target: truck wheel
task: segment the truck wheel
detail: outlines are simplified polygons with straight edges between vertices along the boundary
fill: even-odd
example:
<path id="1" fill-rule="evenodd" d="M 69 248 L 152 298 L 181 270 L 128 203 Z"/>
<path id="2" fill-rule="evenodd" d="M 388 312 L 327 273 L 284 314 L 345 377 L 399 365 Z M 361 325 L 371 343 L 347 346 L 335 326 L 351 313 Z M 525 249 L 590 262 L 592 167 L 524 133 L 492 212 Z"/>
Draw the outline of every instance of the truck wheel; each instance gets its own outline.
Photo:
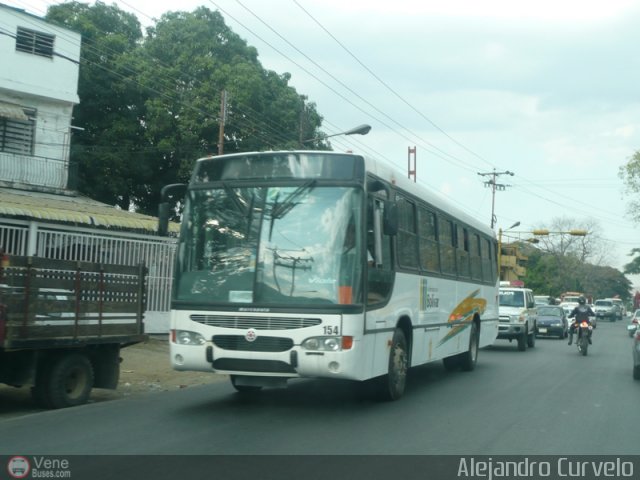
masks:
<path id="1" fill-rule="evenodd" d="M 460 354 L 459 358 L 461 367 L 463 371 L 471 371 L 475 368 L 477 361 L 479 349 L 478 348 L 479 339 L 477 330 L 477 326 L 475 322 L 471 322 L 471 328 L 469 344 L 469 350 Z"/>
<path id="2" fill-rule="evenodd" d="M 527 331 L 525 330 L 518 338 L 517 340 L 518 344 L 518 350 L 521 351 L 525 351 L 527 347 Z"/>
<path id="3" fill-rule="evenodd" d="M 88 358 L 82 354 L 76 353 L 59 357 L 52 365 L 48 376 L 45 380 L 47 388 L 47 395 L 50 401 L 51 408 L 64 408 L 83 404 L 87 402 L 94 382 L 94 375 L 92 366 Z"/>
<path id="4" fill-rule="evenodd" d="M 534 331 L 530 333 L 529 334 L 527 337 L 527 346 L 530 348 L 534 348 L 535 346 L 536 337 L 535 334 L 535 328 Z"/>
<path id="5" fill-rule="evenodd" d="M 402 329 L 395 329 L 393 336 L 389 356 L 388 369 L 388 373 L 378 379 L 379 383 L 378 388 L 379 397 L 383 400 L 398 400 L 403 394 L 405 389 L 408 366 L 408 354 L 406 338 Z"/>
<path id="6" fill-rule="evenodd" d="M 31 395 L 34 402 L 38 407 L 48 409 L 52 408 L 51 400 L 48 395 L 47 380 L 50 376 L 50 365 L 48 364 L 40 363 L 37 368 L 34 385 L 31 389 Z"/>

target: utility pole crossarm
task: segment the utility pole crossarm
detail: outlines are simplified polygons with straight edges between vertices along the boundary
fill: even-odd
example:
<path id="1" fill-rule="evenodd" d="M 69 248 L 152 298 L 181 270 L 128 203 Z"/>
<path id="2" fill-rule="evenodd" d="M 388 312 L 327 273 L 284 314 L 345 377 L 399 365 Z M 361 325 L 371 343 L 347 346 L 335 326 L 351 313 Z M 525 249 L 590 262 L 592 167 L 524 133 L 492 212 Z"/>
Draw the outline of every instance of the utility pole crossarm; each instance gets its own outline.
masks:
<path id="1" fill-rule="evenodd" d="M 507 171 L 497 172 L 495 169 L 491 172 L 478 172 L 478 176 L 490 176 L 491 178 L 484 182 L 485 186 L 492 189 L 492 203 L 491 224 L 491 228 L 493 228 L 496 222 L 495 209 L 495 191 L 502 191 L 506 190 L 506 188 L 512 186 L 505 184 L 499 184 L 496 182 L 496 178 L 502 175 L 509 175 L 513 176 L 515 174 L 513 172 L 506 170 Z"/>

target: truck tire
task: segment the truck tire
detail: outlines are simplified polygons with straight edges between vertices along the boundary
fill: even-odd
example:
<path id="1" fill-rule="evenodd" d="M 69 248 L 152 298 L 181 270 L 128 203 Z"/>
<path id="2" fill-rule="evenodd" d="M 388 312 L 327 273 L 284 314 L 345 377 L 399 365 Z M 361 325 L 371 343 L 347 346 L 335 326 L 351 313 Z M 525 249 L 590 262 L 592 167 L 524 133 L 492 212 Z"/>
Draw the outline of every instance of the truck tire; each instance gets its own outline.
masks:
<path id="1" fill-rule="evenodd" d="M 528 336 L 527 334 L 527 330 L 525 329 L 521 335 L 517 338 L 518 346 L 518 350 L 521 351 L 525 351 L 527 347 L 527 340 Z"/>
<path id="2" fill-rule="evenodd" d="M 80 405 L 87 402 L 93 387 L 94 377 L 93 369 L 90 361 L 85 355 L 78 353 L 73 353 L 57 357 L 53 362 L 45 380 L 46 396 L 50 404 L 50 408 L 63 408 Z"/>
<path id="3" fill-rule="evenodd" d="M 534 348 L 535 346 L 536 337 L 535 332 L 535 328 L 534 326 L 534 330 L 528 334 L 527 339 L 527 344 L 528 348 Z"/>
<path id="4" fill-rule="evenodd" d="M 34 402 L 39 408 L 52 409 L 51 401 L 48 395 L 47 380 L 50 375 L 50 363 L 40 363 L 37 368 L 34 385 L 31 389 L 31 395 Z"/>

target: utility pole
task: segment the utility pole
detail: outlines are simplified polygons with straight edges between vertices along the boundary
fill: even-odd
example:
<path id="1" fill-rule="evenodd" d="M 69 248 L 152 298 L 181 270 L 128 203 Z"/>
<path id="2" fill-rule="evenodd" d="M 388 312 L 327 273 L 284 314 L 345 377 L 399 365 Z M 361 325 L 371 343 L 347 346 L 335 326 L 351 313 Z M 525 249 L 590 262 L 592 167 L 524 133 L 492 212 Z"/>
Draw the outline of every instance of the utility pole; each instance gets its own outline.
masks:
<path id="1" fill-rule="evenodd" d="M 492 188 L 492 201 L 491 224 L 491 228 L 493 228 L 496 222 L 495 209 L 495 195 L 496 191 L 502 191 L 506 190 L 506 187 L 510 187 L 512 185 L 500 184 L 496 182 L 496 177 L 503 175 L 512 175 L 513 177 L 514 173 L 509 171 L 498 172 L 494 169 L 492 172 L 488 172 L 482 173 L 478 172 L 478 175 L 483 176 L 490 176 L 491 178 L 483 183 L 486 185 L 484 186 Z"/>
<path id="2" fill-rule="evenodd" d="M 225 123 L 227 115 L 227 93 L 225 89 L 221 93 L 221 99 L 220 112 L 219 127 L 218 150 L 218 155 L 222 155 L 224 147 L 224 135 Z"/>

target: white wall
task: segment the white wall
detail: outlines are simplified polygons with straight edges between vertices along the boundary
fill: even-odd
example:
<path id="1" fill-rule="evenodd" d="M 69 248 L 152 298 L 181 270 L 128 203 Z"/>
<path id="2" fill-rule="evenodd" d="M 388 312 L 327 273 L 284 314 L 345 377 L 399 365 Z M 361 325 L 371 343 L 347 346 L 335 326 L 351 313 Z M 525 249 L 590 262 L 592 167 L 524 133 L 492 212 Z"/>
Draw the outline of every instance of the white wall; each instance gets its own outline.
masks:
<path id="1" fill-rule="evenodd" d="M 78 62 L 80 57 L 81 36 L 77 33 L 50 24 L 35 16 L 11 7 L 0 5 L 0 67 L 0 89 L 13 91 L 30 96 L 38 96 L 58 100 L 67 104 L 77 104 L 79 100 L 77 93 L 79 70 Z M 33 30 L 55 35 L 54 52 L 65 56 L 74 61 L 54 55 L 52 59 L 15 50 L 15 35 L 19 26 Z"/>

